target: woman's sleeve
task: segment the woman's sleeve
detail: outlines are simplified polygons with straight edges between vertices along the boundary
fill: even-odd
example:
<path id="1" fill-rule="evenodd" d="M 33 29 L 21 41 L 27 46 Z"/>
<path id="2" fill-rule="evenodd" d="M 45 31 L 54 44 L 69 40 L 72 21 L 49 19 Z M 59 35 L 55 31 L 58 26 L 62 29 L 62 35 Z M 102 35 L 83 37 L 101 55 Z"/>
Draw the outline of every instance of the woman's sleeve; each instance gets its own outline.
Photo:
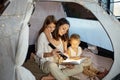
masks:
<path id="1" fill-rule="evenodd" d="M 45 49 L 44 51 L 45 43 L 45 35 L 41 33 L 41 34 L 38 39 L 37 44 L 37 51 L 36 55 L 41 58 L 43 58 L 44 53 Z"/>

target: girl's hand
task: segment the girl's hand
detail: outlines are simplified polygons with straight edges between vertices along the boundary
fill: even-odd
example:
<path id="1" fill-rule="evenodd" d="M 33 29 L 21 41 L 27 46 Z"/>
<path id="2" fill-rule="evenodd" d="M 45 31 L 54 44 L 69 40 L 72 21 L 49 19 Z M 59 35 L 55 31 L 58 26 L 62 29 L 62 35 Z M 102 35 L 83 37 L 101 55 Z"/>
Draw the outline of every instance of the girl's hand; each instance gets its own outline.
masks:
<path id="1" fill-rule="evenodd" d="M 51 53 L 54 57 L 54 55 L 58 57 L 59 57 L 59 53 L 57 52 L 60 50 L 56 49 L 53 49 Z"/>

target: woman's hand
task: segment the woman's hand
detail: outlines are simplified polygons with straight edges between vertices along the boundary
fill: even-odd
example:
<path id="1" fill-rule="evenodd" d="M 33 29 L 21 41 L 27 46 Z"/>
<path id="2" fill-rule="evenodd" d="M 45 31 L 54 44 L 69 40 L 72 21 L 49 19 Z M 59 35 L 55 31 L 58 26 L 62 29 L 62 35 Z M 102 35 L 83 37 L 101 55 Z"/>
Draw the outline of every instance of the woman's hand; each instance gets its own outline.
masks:
<path id="1" fill-rule="evenodd" d="M 55 40 L 51 37 L 52 35 L 51 36 L 51 32 L 47 27 L 44 31 L 45 34 L 47 38 L 50 43 L 55 44 Z"/>

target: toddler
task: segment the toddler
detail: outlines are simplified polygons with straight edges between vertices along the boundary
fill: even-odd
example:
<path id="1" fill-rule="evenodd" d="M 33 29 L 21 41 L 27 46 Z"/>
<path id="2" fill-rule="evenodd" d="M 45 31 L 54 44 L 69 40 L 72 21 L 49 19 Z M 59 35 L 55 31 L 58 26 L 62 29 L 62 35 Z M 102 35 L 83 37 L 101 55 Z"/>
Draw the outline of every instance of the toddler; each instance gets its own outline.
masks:
<path id="1" fill-rule="evenodd" d="M 80 38 L 81 37 L 77 34 L 72 34 L 70 37 L 70 42 L 69 40 L 70 46 L 69 48 L 68 46 L 68 50 L 67 53 L 70 59 L 75 59 L 76 60 L 84 57 L 80 55 L 82 55 L 82 48 L 78 45 L 81 43 Z M 86 60 L 79 65 L 81 65 L 82 64 L 84 68 L 83 73 L 88 76 L 93 77 L 97 75 L 98 71 L 98 70 L 93 67 L 92 64 L 91 59 L 88 57 L 86 57 Z"/>

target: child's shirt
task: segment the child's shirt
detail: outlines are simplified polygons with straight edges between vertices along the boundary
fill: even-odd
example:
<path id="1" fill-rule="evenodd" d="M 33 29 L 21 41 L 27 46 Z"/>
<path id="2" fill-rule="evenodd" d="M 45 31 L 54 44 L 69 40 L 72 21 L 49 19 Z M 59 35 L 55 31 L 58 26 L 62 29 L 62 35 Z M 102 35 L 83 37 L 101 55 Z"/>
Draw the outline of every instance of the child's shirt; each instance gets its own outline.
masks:
<path id="1" fill-rule="evenodd" d="M 76 53 L 71 47 L 67 48 L 71 51 L 70 52 L 71 57 L 81 56 L 82 52 L 82 48 L 80 47 L 78 47 L 78 53 Z M 77 54 L 77 55 L 76 56 L 76 54 Z"/>

